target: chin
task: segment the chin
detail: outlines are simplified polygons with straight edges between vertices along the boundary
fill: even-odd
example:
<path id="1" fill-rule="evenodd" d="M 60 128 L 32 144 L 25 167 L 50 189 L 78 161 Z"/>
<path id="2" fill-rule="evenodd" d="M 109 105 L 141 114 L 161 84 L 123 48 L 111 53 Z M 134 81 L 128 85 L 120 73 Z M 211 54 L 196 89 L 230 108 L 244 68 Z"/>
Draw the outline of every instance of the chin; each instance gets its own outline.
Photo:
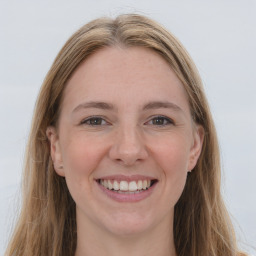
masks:
<path id="1" fill-rule="evenodd" d="M 149 231 L 154 225 L 153 221 L 148 218 L 145 216 L 136 216 L 132 216 L 129 214 L 122 214 L 120 215 L 115 215 L 111 220 L 107 221 L 107 225 L 105 225 L 106 227 L 112 234 L 120 236 L 130 236 L 140 234 Z"/>

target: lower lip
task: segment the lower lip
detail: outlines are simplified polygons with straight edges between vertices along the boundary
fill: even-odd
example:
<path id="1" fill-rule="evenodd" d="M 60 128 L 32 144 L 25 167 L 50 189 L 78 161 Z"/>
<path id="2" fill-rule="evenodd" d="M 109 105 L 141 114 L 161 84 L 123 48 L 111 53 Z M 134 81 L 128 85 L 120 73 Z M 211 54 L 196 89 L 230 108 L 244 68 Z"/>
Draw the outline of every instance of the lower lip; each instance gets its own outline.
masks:
<path id="1" fill-rule="evenodd" d="M 157 183 L 156 181 L 150 188 L 149 188 L 138 193 L 133 193 L 129 194 L 119 193 L 112 190 L 107 189 L 96 181 L 95 181 L 103 193 L 112 199 L 119 202 L 137 202 L 145 199 L 149 197 L 152 193 Z"/>

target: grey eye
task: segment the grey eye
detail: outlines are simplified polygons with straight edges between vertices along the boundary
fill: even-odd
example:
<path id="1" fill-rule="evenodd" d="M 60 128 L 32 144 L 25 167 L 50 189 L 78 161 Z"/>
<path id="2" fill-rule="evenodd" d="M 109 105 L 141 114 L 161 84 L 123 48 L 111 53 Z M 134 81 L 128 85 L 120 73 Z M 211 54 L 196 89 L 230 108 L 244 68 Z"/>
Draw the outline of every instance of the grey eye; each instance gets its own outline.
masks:
<path id="1" fill-rule="evenodd" d="M 170 119 L 166 117 L 162 116 L 158 116 L 153 118 L 147 123 L 149 124 L 158 126 L 162 126 L 170 124 L 173 124 L 173 121 Z"/>
<path id="2" fill-rule="evenodd" d="M 103 118 L 97 117 L 92 117 L 90 118 L 89 118 L 83 121 L 82 124 L 90 125 L 91 126 L 95 126 L 106 125 L 107 123 Z"/>

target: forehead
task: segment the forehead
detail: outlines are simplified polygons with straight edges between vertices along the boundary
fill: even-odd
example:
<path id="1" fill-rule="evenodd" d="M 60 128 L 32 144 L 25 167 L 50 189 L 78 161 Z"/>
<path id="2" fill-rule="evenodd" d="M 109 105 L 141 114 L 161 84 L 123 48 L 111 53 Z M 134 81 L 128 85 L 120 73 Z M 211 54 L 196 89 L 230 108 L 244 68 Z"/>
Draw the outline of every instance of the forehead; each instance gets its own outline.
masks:
<path id="1" fill-rule="evenodd" d="M 86 100 L 105 101 L 110 101 L 114 104 L 119 102 L 124 103 L 128 101 L 138 104 L 144 101 L 175 101 L 179 101 L 184 107 L 188 109 L 188 104 L 187 95 L 181 82 L 164 58 L 152 50 L 141 47 L 122 48 L 120 47 L 108 47 L 100 50 L 88 57 L 75 71 L 67 84 L 64 94 L 63 104 L 77 103 Z"/>

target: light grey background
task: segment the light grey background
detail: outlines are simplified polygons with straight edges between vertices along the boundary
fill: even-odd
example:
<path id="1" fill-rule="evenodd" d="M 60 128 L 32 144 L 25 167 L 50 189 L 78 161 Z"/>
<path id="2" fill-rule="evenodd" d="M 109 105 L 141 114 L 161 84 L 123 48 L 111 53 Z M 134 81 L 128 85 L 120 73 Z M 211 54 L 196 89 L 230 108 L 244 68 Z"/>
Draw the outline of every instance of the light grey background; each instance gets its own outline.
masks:
<path id="1" fill-rule="evenodd" d="M 256 0 L 157 0 L 129 0 L 125 1 L 117 0 L 71 1 L 63 0 L 59 1 L 47 0 L 42 1 L 22 0 L 0 0 L 0 162 L 0 255 L 4 251 L 18 206 L 21 174 L 24 151 L 29 129 L 34 104 L 40 86 L 57 53 L 71 34 L 83 24 L 102 15 L 115 16 L 121 13 L 135 12 L 147 15 L 163 24 L 178 37 L 190 53 L 196 63 L 203 79 L 218 131 L 222 155 L 223 177 L 223 194 L 229 210 L 233 217 L 241 247 L 254 254 L 256 245 L 256 93 Z"/>

